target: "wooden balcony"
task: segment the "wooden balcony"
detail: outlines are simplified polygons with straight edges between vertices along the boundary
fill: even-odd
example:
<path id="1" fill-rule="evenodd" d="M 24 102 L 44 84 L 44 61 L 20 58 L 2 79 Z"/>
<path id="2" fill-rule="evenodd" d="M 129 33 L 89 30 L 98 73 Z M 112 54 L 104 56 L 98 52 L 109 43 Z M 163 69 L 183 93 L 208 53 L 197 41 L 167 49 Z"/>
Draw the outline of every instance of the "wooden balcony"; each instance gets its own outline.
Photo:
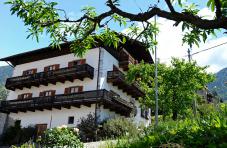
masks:
<path id="1" fill-rule="evenodd" d="M 130 116 L 131 113 L 133 109 L 133 104 L 126 101 L 121 98 L 120 97 L 120 96 L 110 92 L 106 90 L 95 90 L 93 91 L 87 91 L 78 93 L 63 95 L 58 95 L 46 97 L 39 97 L 21 100 L 12 100 L 4 101 L 0 102 L 0 112 L 8 113 L 13 112 L 13 113 L 22 112 L 32 111 L 34 112 L 37 110 L 43 111 L 44 109 L 51 110 L 54 108 L 57 109 L 66 108 L 70 109 L 71 107 L 72 106 L 80 108 L 81 104 L 89 107 L 92 105 L 90 104 L 99 103 L 105 106 L 103 108 L 107 108 L 119 114 L 126 116 Z"/>
<path id="2" fill-rule="evenodd" d="M 121 53 L 120 51 L 119 62 L 119 67 L 123 69 L 125 71 L 127 71 L 129 69 L 129 65 L 132 64 L 138 64 L 138 61 L 134 59 L 131 55 L 123 51 Z"/>
<path id="3" fill-rule="evenodd" d="M 125 79 L 125 75 L 120 71 L 118 70 L 114 70 L 116 71 L 108 71 L 107 74 L 107 82 L 111 83 L 115 86 L 118 86 L 118 88 L 123 90 L 123 92 L 125 92 L 129 95 L 130 95 L 134 98 L 136 98 L 144 96 L 144 92 L 141 89 L 138 83 L 137 82 L 131 83 L 133 84 L 128 84 Z"/>
<path id="4" fill-rule="evenodd" d="M 94 73 L 94 68 L 87 64 L 82 64 L 84 65 L 77 65 L 73 67 L 68 68 L 70 67 L 62 68 L 57 70 L 45 72 L 41 72 L 29 75 L 24 76 L 20 76 L 16 77 L 8 78 L 6 82 L 6 88 L 12 90 L 19 89 L 23 89 L 23 87 L 30 88 L 32 87 L 30 86 L 34 86 L 38 87 L 40 85 L 48 85 L 48 83 L 55 84 L 57 83 L 55 82 L 61 82 L 63 83 L 68 80 L 69 81 L 73 82 L 74 79 L 78 79 L 82 80 L 85 78 L 89 78 L 93 79 Z"/>

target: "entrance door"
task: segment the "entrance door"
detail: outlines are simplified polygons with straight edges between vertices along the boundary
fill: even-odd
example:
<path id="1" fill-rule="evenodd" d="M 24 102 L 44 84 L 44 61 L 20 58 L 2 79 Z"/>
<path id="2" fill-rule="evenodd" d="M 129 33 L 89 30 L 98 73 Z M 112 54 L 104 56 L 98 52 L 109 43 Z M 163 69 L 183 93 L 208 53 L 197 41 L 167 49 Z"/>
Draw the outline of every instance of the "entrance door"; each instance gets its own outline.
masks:
<path id="1" fill-rule="evenodd" d="M 37 133 L 37 137 L 39 136 L 43 136 L 42 135 L 47 128 L 47 124 L 36 124 Z"/>

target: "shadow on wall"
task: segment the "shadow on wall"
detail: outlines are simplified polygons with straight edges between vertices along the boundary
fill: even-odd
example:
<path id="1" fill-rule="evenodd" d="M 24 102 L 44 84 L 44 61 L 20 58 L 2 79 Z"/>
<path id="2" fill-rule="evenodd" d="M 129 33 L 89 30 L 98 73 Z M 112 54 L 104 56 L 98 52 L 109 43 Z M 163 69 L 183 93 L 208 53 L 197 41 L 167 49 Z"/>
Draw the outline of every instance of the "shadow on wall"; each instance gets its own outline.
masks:
<path id="1" fill-rule="evenodd" d="M 0 114 L 0 146 L 2 143 L 1 139 L 2 141 L 2 136 L 3 136 L 5 131 L 10 127 L 15 125 L 15 120 L 14 120 L 7 115 L 9 114 L 1 113 Z"/>

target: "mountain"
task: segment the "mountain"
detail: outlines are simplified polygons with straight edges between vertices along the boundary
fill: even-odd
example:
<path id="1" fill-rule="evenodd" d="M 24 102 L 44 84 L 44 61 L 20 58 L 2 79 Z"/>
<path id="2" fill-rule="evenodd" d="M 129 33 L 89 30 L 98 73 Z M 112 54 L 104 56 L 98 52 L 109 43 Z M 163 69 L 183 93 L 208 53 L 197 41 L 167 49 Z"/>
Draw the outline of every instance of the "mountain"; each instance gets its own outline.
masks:
<path id="1" fill-rule="evenodd" d="M 227 101 L 227 84 L 224 83 L 227 82 L 227 68 L 225 68 L 221 70 L 217 73 L 216 74 L 216 80 L 208 85 L 209 90 L 214 91 L 214 89 L 223 100 Z"/>
<path id="2" fill-rule="evenodd" d="M 9 66 L 1 66 L 0 69 L 0 85 L 4 85 L 5 83 L 7 78 L 12 76 L 13 70 L 13 68 Z"/>

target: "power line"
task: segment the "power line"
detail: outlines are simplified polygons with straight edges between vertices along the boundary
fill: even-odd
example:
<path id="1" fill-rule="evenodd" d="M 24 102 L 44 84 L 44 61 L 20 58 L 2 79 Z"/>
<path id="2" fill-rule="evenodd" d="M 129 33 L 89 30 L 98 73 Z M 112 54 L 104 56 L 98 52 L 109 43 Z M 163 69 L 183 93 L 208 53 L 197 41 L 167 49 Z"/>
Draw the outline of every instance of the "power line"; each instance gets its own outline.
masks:
<path id="1" fill-rule="evenodd" d="M 223 45 L 227 44 L 227 42 L 225 42 L 220 44 L 204 49 L 199 51 L 191 54 L 191 56 L 198 54 L 202 52 L 204 52 L 215 48 Z M 167 61 L 171 59 L 171 57 L 169 58 L 161 59 L 161 61 Z M 187 55 L 189 54 L 182 56 L 178 56 L 184 58 L 189 56 Z"/>
<path id="2" fill-rule="evenodd" d="M 201 50 L 201 51 L 196 52 L 192 54 L 191 53 L 191 57 L 193 55 L 195 55 L 208 50 L 221 46 L 225 44 L 227 44 L 227 42 L 222 43 L 209 48 Z"/>

